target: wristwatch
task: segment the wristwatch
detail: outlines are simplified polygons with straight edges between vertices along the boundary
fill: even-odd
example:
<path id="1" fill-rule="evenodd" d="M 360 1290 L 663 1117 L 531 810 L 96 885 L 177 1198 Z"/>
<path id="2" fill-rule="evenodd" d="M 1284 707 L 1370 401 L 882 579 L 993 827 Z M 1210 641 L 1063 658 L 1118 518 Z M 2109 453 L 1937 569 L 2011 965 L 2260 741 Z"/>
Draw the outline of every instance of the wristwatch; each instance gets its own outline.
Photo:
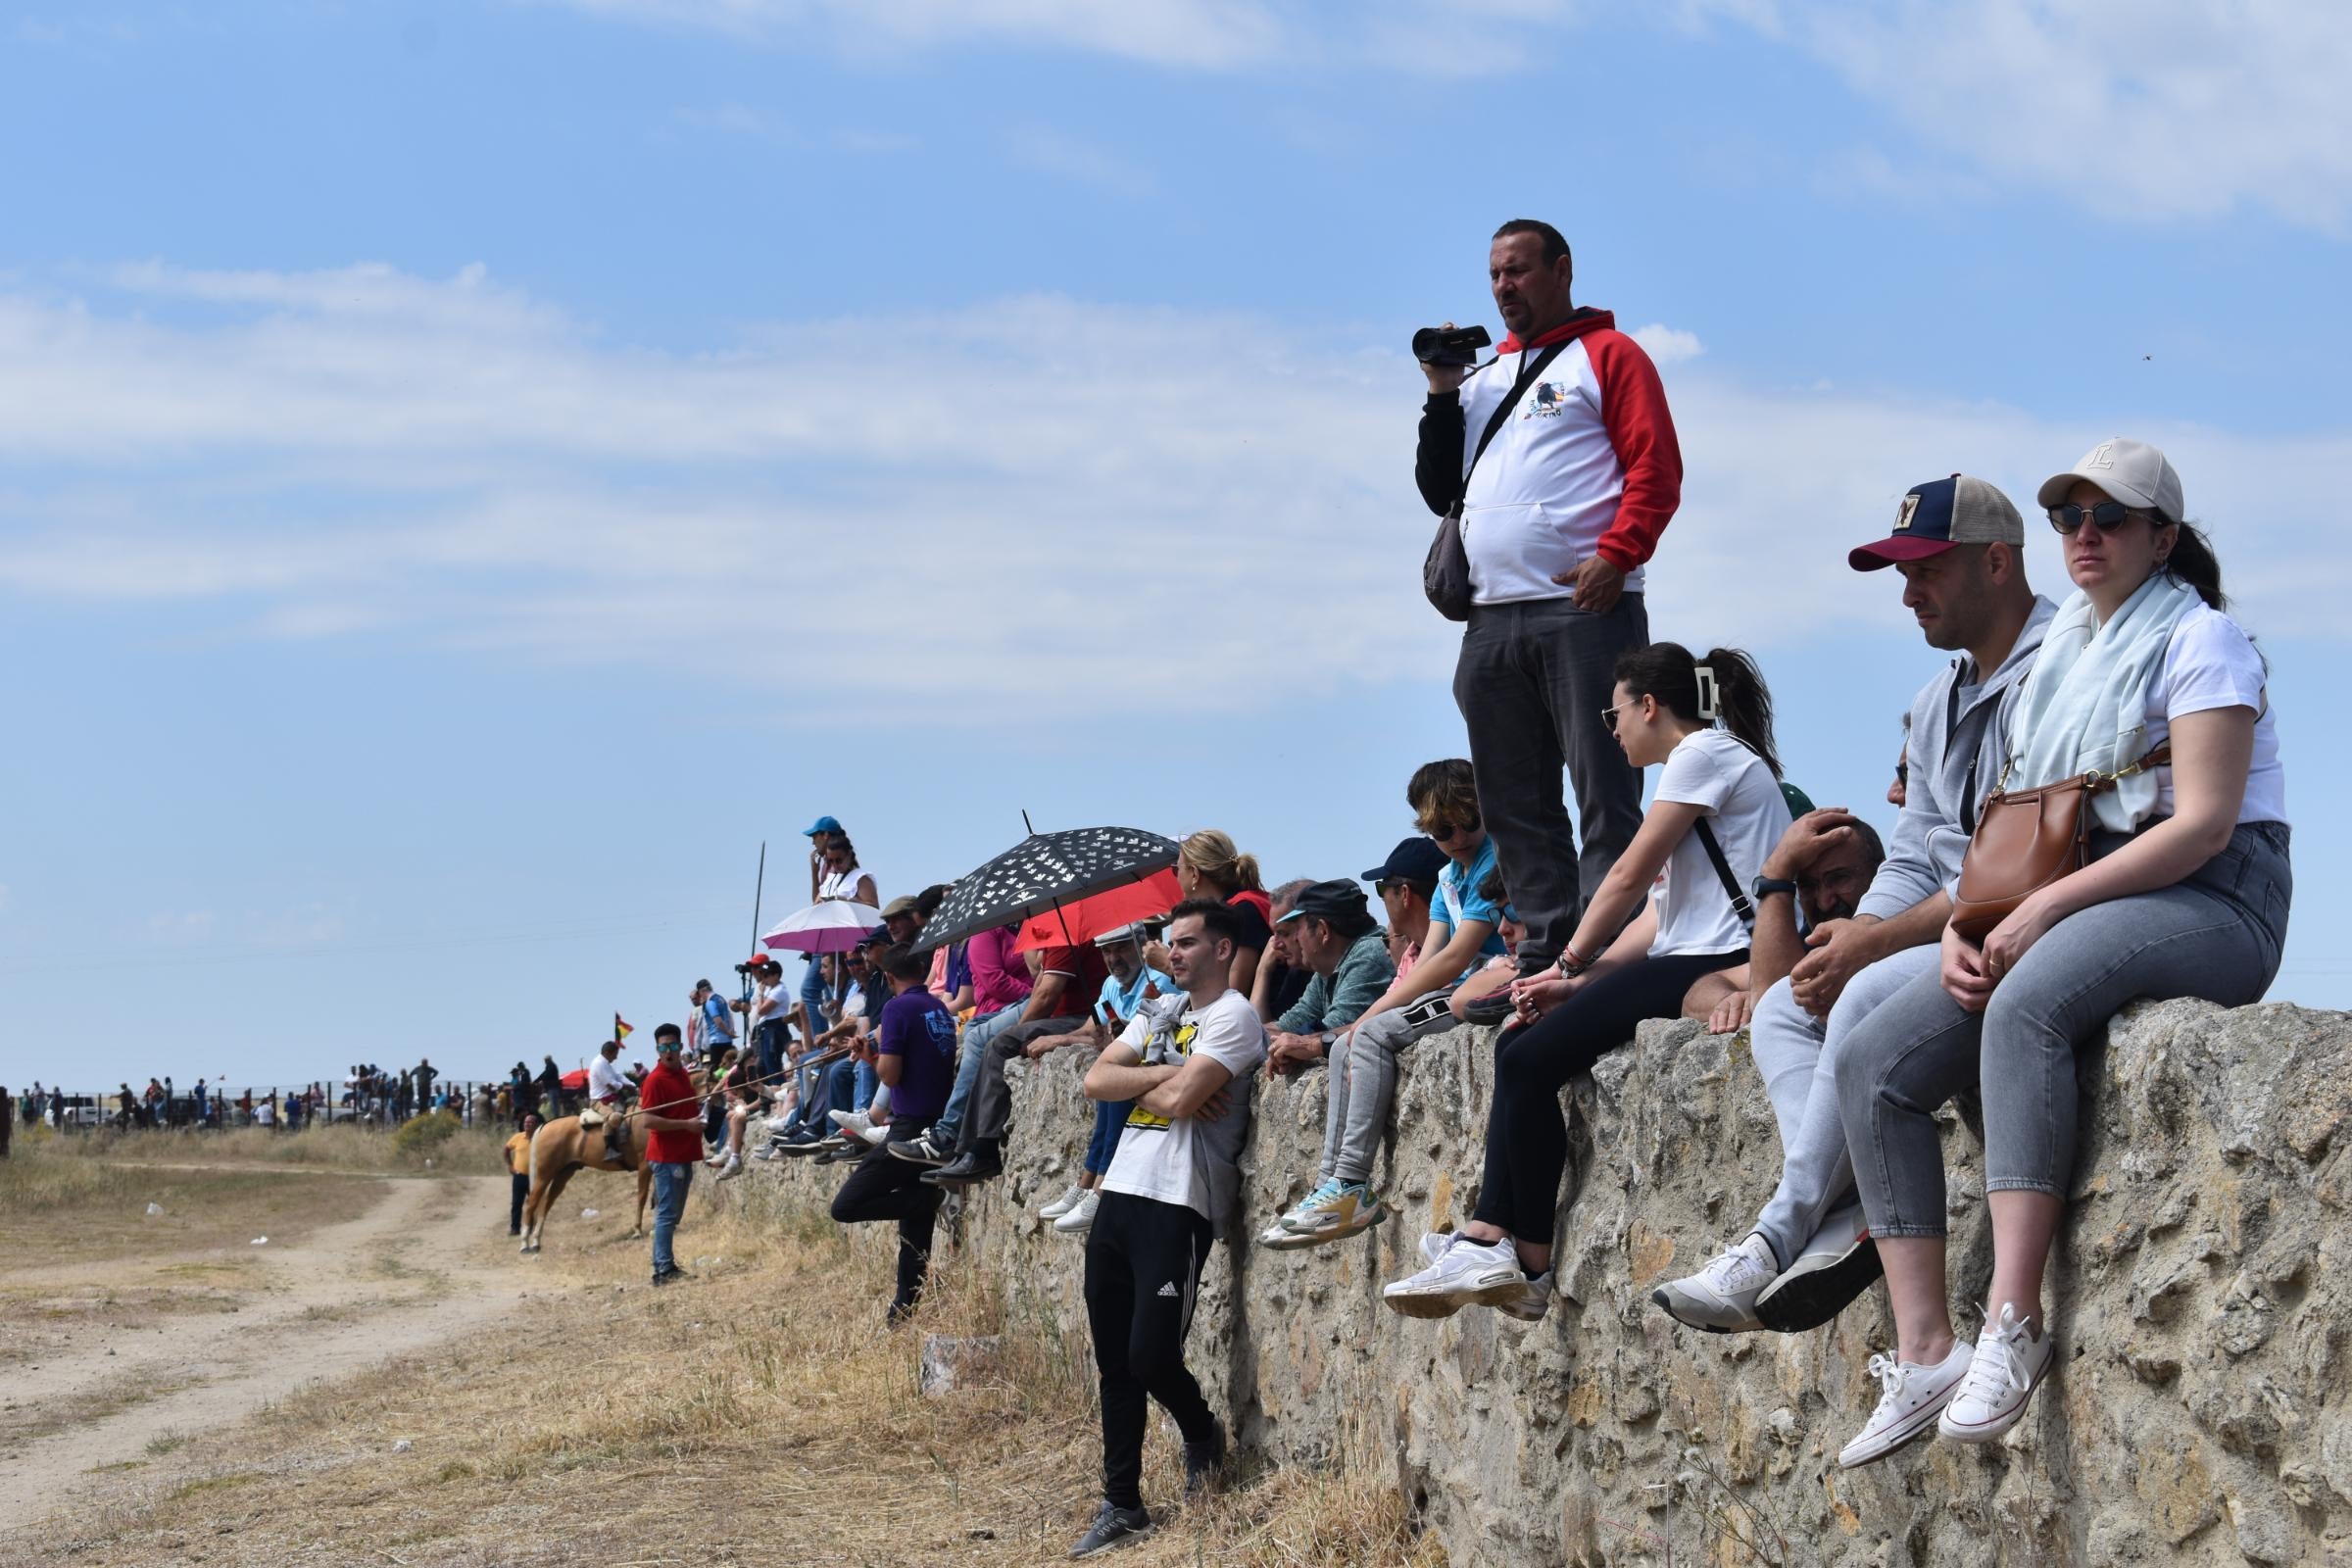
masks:
<path id="1" fill-rule="evenodd" d="M 1797 891 L 1797 884 L 1790 880 L 1758 875 L 1752 880 L 1752 896 L 1759 904 L 1763 899 L 1776 894 L 1785 894 L 1793 898 Z"/>
<path id="2" fill-rule="evenodd" d="M 1321 1054 L 1327 1058 L 1336 1040 L 1338 1032 L 1333 1030 L 1324 1030 L 1317 1037 Z"/>

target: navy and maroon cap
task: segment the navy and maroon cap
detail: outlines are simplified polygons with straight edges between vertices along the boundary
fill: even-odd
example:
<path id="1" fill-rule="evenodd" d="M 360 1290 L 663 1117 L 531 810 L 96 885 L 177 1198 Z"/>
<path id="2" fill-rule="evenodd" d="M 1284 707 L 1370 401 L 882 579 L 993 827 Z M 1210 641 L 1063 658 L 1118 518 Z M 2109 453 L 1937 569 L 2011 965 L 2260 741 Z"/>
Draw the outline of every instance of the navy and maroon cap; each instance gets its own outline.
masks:
<path id="1" fill-rule="evenodd" d="M 2001 542 L 2022 550 L 2025 540 L 2022 516 L 2007 497 L 1989 482 L 1959 474 L 1917 485 L 1905 494 L 1888 537 L 1850 551 L 1848 564 L 1858 571 L 1876 570 L 1894 564 L 1936 556 L 1958 545 Z"/>

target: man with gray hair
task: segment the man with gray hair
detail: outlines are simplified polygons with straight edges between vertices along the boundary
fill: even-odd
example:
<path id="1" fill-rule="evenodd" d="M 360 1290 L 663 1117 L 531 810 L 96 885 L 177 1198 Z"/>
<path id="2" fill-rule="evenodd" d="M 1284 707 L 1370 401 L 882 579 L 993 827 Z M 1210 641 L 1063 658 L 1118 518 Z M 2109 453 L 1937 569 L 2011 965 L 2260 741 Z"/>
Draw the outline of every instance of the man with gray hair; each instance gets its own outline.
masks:
<path id="1" fill-rule="evenodd" d="M 1882 1271 L 1854 1188 L 1834 1075 L 1840 1047 L 1857 1022 L 1919 975 L 1936 967 L 1953 886 L 1984 797 L 1997 785 L 2006 754 L 2010 710 L 2055 611 L 2025 579 L 2023 519 L 2009 499 L 1985 481 L 1956 474 L 1916 486 L 1903 497 L 1888 537 L 1851 551 L 1848 564 L 1861 572 L 1895 565 L 1904 583 L 1903 599 L 1930 646 L 1959 656 L 1919 694 L 1911 712 L 1906 794 L 1891 844 L 1852 918 L 1826 920 L 1806 934 L 1806 955 L 1757 1001 L 1749 1028 L 1751 1053 L 1774 1108 L 1785 1152 L 1780 1185 L 1747 1235 L 1693 1275 L 1661 1285 L 1651 1299 L 1680 1322 L 1713 1332 L 1800 1332 L 1828 1322 Z M 1755 879 L 1758 930 L 1798 888 L 1787 861 Z"/>

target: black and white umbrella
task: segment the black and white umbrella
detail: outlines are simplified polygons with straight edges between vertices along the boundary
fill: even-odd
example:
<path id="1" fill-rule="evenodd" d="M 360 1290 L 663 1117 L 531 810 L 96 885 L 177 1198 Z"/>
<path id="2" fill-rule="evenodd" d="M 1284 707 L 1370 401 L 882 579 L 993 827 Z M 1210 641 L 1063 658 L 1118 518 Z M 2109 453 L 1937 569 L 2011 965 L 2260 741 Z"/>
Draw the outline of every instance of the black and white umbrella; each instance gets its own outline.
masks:
<path id="1" fill-rule="evenodd" d="M 926 949 L 944 946 L 1146 877 L 1174 864 L 1180 850 L 1175 840 L 1144 830 L 1120 827 L 1096 827 L 1030 834 L 1023 842 L 956 880 L 950 894 L 924 927 L 916 946 Z"/>

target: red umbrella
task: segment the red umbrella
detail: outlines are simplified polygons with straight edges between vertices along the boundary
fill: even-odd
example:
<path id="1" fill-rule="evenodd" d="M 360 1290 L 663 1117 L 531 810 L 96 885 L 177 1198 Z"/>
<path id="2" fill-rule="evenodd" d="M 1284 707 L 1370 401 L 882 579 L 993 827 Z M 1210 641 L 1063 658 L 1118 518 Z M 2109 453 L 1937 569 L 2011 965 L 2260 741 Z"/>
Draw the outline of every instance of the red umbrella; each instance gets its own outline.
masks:
<path id="1" fill-rule="evenodd" d="M 1080 946 L 1093 941 L 1102 934 L 1136 921 L 1162 915 L 1184 899 L 1173 868 L 1156 871 L 1141 881 L 1121 886 L 1049 910 L 1024 922 L 1015 946 L 1016 952 L 1058 946 Z"/>
<path id="2" fill-rule="evenodd" d="M 563 1088 L 569 1090 L 582 1090 L 586 1088 L 588 1080 L 587 1070 L 583 1068 L 561 1075 L 560 1082 Z"/>

